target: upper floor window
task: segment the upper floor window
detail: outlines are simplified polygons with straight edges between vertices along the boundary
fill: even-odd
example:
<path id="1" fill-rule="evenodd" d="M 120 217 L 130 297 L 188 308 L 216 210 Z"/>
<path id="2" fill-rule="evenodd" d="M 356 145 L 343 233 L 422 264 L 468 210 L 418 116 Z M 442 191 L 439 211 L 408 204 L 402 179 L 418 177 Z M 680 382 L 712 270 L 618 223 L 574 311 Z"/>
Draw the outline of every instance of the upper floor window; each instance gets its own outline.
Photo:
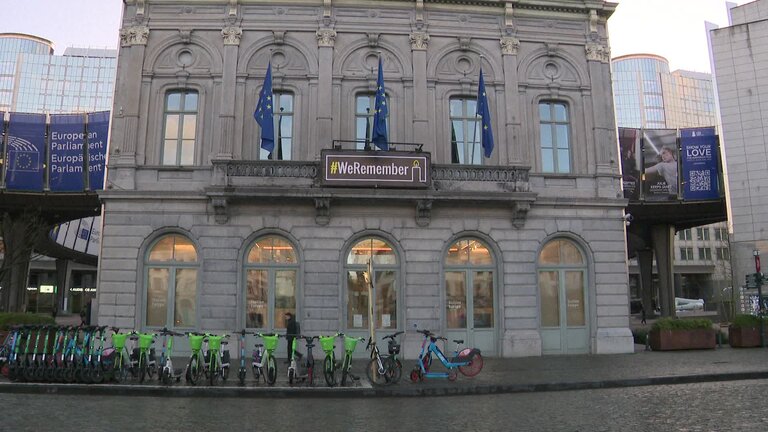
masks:
<path id="1" fill-rule="evenodd" d="M 712 257 L 711 248 L 698 248 L 699 260 L 712 260 Z"/>
<path id="2" fill-rule="evenodd" d="M 683 261 L 692 261 L 693 259 L 693 248 L 691 247 L 681 247 L 680 250 L 680 260 Z"/>
<path id="3" fill-rule="evenodd" d="M 542 167 L 542 171 L 546 173 L 571 173 L 570 126 L 568 108 L 564 103 L 558 102 L 546 101 L 539 103 L 540 136 Z"/>
<path id="4" fill-rule="evenodd" d="M 686 229 L 678 232 L 679 239 L 682 240 L 692 240 L 691 229 Z"/>
<path id="5" fill-rule="evenodd" d="M 482 128 L 481 118 L 476 115 L 477 107 L 477 102 L 475 98 L 458 97 L 450 99 L 451 143 L 451 163 L 460 164 L 482 164 L 483 154 L 482 144 L 481 140 Z"/>
<path id="6" fill-rule="evenodd" d="M 697 239 L 701 241 L 710 239 L 710 235 L 709 230 L 708 228 L 697 228 Z"/>
<path id="7" fill-rule="evenodd" d="M 715 239 L 721 241 L 728 241 L 728 230 L 725 228 L 715 228 Z"/>
<path id="8" fill-rule="evenodd" d="M 355 121 L 355 137 L 357 150 L 375 150 L 376 148 L 372 142 L 373 125 L 375 101 L 375 94 L 364 94 L 356 96 Z M 387 131 L 389 137 L 389 122 L 387 122 Z M 387 104 L 389 107 L 389 97 L 387 97 Z"/>
<path id="9" fill-rule="evenodd" d="M 274 103 L 273 110 L 273 117 L 275 136 L 275 146 L 272 154 L 260 147 L 260 160 L 291 160 L 293 136 L 294 110 L 294 96 L 290 93 L 273 92 L 273 99 Z"/>
<path id="10" fill-rule="evenodd" d="M 189 90 L 175 90 L 167 93 L 165 98 L 163 127 L 164 131 L 164 139 L 162 153 L 162 165 L 193 165 L 195 157 L 196 130 L 198 109 L 198 92 Z"/>

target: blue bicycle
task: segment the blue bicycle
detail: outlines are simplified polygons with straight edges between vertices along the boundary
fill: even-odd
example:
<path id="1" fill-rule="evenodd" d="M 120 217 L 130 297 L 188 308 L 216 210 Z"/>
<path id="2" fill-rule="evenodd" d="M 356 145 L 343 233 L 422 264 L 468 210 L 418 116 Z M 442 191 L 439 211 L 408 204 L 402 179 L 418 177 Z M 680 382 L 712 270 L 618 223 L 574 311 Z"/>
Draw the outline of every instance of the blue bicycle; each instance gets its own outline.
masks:
<path id="1" fill-rule="evenodd" d="M 410 375 L 411 381 L 415 383 L 423 380 L 427 378 L 446 378 L 450 381 L 454 381 L 457 377 L 457 370 L 466 376 L 473 377 L 481 372 L 483 365 L 483 359 L 479 349 L 473 348 L 466 348 L 460 351 L 458 347 L 465 341 L 461 340 L 454 340 L 457 347 L 451 360 L 448 360 L 446 356 L 436 344 L 437 340 L 447 341 L 445 337 L 438 336 L 427 330 L 416 330 L 425 337 L 421 347 L 421 351 L 416 365 Z M 445 372 L 435 372 L 429 370 L 432 363 L 432 356 L 433 354 L 442 364 L 448 370 Z"/>

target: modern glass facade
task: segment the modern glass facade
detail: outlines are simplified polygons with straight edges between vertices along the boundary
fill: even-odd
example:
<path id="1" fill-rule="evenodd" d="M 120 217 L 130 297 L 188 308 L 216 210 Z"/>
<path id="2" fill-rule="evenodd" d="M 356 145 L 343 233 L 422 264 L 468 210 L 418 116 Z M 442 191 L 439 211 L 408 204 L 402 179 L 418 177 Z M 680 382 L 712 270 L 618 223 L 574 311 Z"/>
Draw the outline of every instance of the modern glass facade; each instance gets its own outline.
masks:
<path id="1" fill-rule="evenodd" d="M 36 113 L 58 113 L 91 112 L 111 109 L 116 67 L 116 50 L 67 48 L 62 56 L 54 56 L 51 42 L 33 36 L 17 34 L 0 34 L 0 110 L 6 111 Z"/>

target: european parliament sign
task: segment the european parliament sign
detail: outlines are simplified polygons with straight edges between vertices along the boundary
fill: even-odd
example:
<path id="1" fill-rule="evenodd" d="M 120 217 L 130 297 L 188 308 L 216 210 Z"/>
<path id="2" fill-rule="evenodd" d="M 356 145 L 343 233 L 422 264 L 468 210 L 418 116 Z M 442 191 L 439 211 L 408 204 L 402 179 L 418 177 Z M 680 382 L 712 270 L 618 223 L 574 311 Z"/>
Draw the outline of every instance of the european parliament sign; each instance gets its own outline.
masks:
<path id="1" fill-rule="evenodd" d="M 398 152 L 394 151 L 380 152 L 368 151 L 364 152 L 356 151 L 324 150 L 321 155 L 322 159 L 322 185 L 327 186 L 394 188 L 427 188 L 431 180 L 431 159 L 429 153 L 415 152 Z"/>
<path id="2" fill-rule="evenodd" d="M 5 155 L 8 162 L 5 168 L 4 186 L 8 190 L 39 192 L 46 190 L 54 192 L 72 192 L 103 189 L 110 112 L 106 111 L 87 114 L 66 114 L 50 116 L 50 123 L 46 123 L 46 116 L 42 114 L 25 114 L 11 113 L 7 127 Z"/>

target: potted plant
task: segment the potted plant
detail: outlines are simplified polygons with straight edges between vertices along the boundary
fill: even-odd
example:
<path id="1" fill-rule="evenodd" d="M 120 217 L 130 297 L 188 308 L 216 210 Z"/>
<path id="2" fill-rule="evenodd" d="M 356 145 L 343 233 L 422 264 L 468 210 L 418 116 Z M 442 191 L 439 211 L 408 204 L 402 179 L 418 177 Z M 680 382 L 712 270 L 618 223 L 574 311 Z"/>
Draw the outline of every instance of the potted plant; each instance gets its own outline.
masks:
<path id="1" fill-rule="evenodd" d="M 729 326 L 729 343 L 731 347 L 756 347 L 760 346 L 760 319 L 758 316 L 747 314 L 741 314 L 736 316 Z"/>
<path id="2" fill-rule="evenodd" d="M 706 319 L 689 319 L 661 318 L 655 322 L 649 335 L 651 349 L 656 351 L 673 350 L 698 349 L 714 349 L 716 345 L 715 331 L 710 320 Z"/>

